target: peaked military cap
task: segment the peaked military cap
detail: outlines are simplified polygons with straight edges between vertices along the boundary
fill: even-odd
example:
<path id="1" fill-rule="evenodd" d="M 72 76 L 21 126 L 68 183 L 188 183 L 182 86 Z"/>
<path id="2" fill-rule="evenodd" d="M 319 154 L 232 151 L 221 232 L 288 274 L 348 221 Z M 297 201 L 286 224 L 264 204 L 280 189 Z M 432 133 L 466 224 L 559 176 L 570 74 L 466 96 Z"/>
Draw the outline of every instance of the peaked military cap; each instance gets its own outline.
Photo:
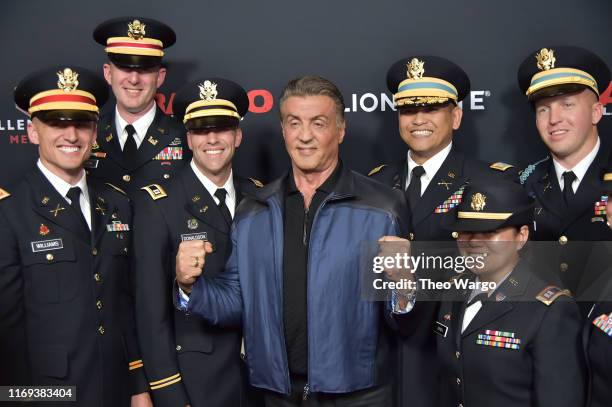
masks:
<path id="1" fill-rule="evenodd" d="M 490 177 L 486 179 L 481 179 L 465 187 L 462 199 L 456 210 L 456 217 L 454 223 L 448 228 L 460 232 L 488 232 L 510 226 L 532 225 L 533 219 L 533 212 L 534 202 L 520 185 L 510 180 Z"/>
<path id="2" fill-rule="evenodd" d="M 109 59 L 115 65 L 125 68 L 148 68 L 160 65 L 164 54 L 164 49 L 173 45 L 177 39 L 175 33 L 168 25 L 153 19 L 137 17 L 120 17 L 103 22 L 95 28 L 93 35 L 95 41 L 104 46 Z"/>
<path id="3" fill-rule="evenodd" d="M 390 67 L 387 74 L 387 85 L 389 90 L 394 93 L 394 100 L 397 108 L 408 107 L 413 107 L 445 104 L 451 101 L 455 104 L 464 99 L 470 89 L 470 81 L 464 70 L 454 63 L 444 58 L 433 56 L 412 56 L 398 60 Z"/>
<path id="4" fill-rule="evenodd" d="M 240 121 L 248 111 L 249 101 L 246 91 L 238 84 L 230 80 L 211 77 L 188 83 L 178 91 L 175 97 L 173 110 L 176 116 L 182 119 L 187 130 L 194 130 L 212 128 L 237 127 Z"/>
<path id="5" fill-rule="evenodd" d="M 32 118 L 37 117 L 42 120 L 86 120 L 97 121 L 100 107 L 105 103 L 108 97 L 108 84 L 99 76 L 84 68 L 66 65 L 47 68 L 33 73 L 24 78 L 17 86 L 14 91 L 14 100 L 18 109 L 22 111 Z"/>
<path id="6" fill-rule="evenodd" d="M 606 64 L 601 58 L 590 51 L 582 48 L 569 46 L 554 46 L 550 48 L 541 48 L 540 50 L 531 52 L 519 67 L 518 76 L 519 87 L 531 102 L 542 98 L 555 96 L 580 91 L 586 88 L 591 90 L 598 96 L 608 87 L 610 80 L 610 71 Z"/>

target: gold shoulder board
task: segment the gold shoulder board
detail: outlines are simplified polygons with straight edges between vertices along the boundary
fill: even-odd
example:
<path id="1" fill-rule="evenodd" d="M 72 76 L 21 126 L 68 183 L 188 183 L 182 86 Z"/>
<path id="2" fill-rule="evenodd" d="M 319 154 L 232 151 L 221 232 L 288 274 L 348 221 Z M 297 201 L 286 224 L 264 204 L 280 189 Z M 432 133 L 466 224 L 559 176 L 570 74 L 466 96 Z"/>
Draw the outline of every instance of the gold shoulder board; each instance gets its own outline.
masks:
<path id="1" fill-rule="evenodd" d="M 571 292 L 566 289 L 562 289 L 556 286 L 548 286 L 541 291 L 535 298 L 548 306 L 554 302 L 557 298 L 563 295 L 570 297 L 572 297 Z"/>
<path id="2" fill-rule="evenodd" d="M 254 178 L 248 178 L 257 188 L 261 188 L 264 187 L 264 184 L 260 181 Z"/>
<path id="3" fill-rule="evenodd" d="M 1 188 L 0 189 L 0 200 L 4 199 L 10 196 L 11 194 L 5 190 Z"/>
<path id="4" fill-rule="evenodd" d="M 510 168 L 514 167 L 513 165 L 502 162 L 497 162 L 490 165 L 490 168 L 495 170 L 502 171 L 502 172 L 507 170 Z"/>
<path id="5" fill-rule="evenodd" d="M 110 183 L 106 183 L 104 184 L 110 187 L 116 191 L 124 195 L 127 195 L 125 191 L 118 187 Z"/>
<path id="6" fill-rule="evenodd" d="M 152 184 L 141 188 L 141 190 L 143 190 L 147 192 L 153 200 L 156 200 L 161 199 L 167 197 L 167 194 L 165 190 L 158 184 Z"/>
<path id="7" fill-rule="evenodd" d="M 376 167 L 371 170 L 368 174 L 368 176 L 371 176 L 377 173 L 381 170 L 386 166 L 386 164 L 382 164 L 382 165 Z"/>

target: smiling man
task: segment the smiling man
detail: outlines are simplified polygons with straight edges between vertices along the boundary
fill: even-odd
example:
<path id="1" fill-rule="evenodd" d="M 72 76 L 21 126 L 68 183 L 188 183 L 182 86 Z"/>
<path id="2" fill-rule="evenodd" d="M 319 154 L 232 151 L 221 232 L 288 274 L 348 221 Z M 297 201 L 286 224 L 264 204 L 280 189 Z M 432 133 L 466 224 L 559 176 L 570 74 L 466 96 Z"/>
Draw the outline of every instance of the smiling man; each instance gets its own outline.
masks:
<path id="1" fill-rule="evenodd" d="M 207 275 L 214 276 L 221 272 L 231 249 L 229 238 L 232 221 L 237 205 L 246 194 L 250 194 L 263 185 L 257 180 L 240 178 L 232 172 L 232 159 L 243 138 L 239 120 L 247 113 L 249 101 L 245 90 L 234 82 L 221 78 L 205 78 L 185 85 L 176 95 L 175 103 L 177 114 L 183 117 L 189 147 L 193 152 L 193 160 L 173 180 L 145 186 L 135 198 L 135 242 L 136 306 L 139 337 L 146 372 L 149 379 L 155 404 L 161 407 L 206 406 L 211 407 L 246 406 L 247 390 L 240 357 L 241 331 L 239 324 L 226 328 L 219 328 L 175 309 L 171 298 L 175 259 L 178 250 L 188 251 L 207 241 L 213 246 L 214 252 L 207 256 Z M 193 264 L 194 256 L 188 259 Z"/>
<path id="2" fill-rule="evenodd" d="M 285 146 L 292 162 L 289 172 L 242 201 L 237 211 L 231 236 L 231 254 L 223 273 L 209 276 L 209 257 L 215 256 L 214 245 L 202 242 L 178 253 L 176 271 L 178 285 L 189 297 L 181 296 L 180 307 L 214 325 L 243 324 L 250 384 L 265 390 L 266 407 L 351 405 L 350 406 L 387 407 L 392 405 L 390 345 L 384 328 L 385 308 L 382 304 L 360 299 L 360 255 L 363 242 L 375 242 L 388 232 L 406 236 L 407 212 L 402 195 L 348 169 L 339 159 L 339 148 L 345 136 L 344 103 L 341 93 L 333 83 L 318 76 L 306 76 L 288 82 L 280 99 L 281 124 Z"/>
<path id="3" fill-rule="evenodd" d="M 116 108 L 101 117 L 98 129 L 98 142 L 94 145 L 91 157 L 85 165 L 91 175 L 120 186 L 131 195 L 144 185 L 158 180 L 171 178 L 176 171 L 189 162 L 190 154 L 185 141 L 184 129 L 156 106 L 155 97 L 157 91 L 165 81 L 166 69 L 162 64 L 163 50 L 175 44 L 176 36 L 172 29 L 159 21 L 136 17 L 122 17 L 103 22 L 94 31 L 94 39 L 105 47 L 109 61 L 103 65 L 104 76 L 111 88 L 116 100 Z"/>
<path id="4" fill-rule="evenodd" d="M 564 284 L 579 298 L 591 283 L 590 279 L 583 279 L 583 266 L 591 248 L 591 242 L 612 240 L 612 233 L 606 224 L 605 208 L 606 202 L 599 185 L 601 175 L 610 162 L 612 147 L 610 141 L 599 136 L 597 126 L 603 115 L 603 107 L 599 100 L 599 94 L 607 88 L 610 82 L 610 71 L 603 60 L 588 50 L 575 47 L 559 46 L 531 52 L 521 65 L 518 74 L 519 86 L 533 106 L 535 114 L 535 123 L 542 140 L 550 152 L 549 156 L 529 166 L 522 171 L 520 179 L 529 192 L 536 200 L 533 240 L 551 241 L 553 267 L 559 274 Z"/>
<path id="5" fill-rule="evenodd" d="M 0 311 L 0 381 L 1 385 L 74 386 L 75 406 L 152 406 L 138 350 L 130 282 L 131 208 L 125 193 L 115 186 L 86 177 L 83 165 L 95 143 L 99 107 L 107 99 L 108 91 L 103 79 L 83 68 L 61 66 L 35 73 L 22 80 L 15 90 L 15 103 L 32 118 L 27 129 L 30 142 L 38 146 L 39 159 L 33 171 L 8 191 L 0 190 Z"/>
<path id="6" fill-rule="evenodd" d="M 396 165 L 381 165 L 370 171 L 369 176 L 405 193 L 412 212 L 412 233 L 409 239 L 420 241 L 446 241 L 449 255 L 456 251 L 456 246 L 450 242 L 456 236 L 444 226 L 452 217 L 451 209 L 459 204 L 466 185 L 484 175 L 500 176 L 514 172 L 511 165 L 501 163 L 489 164 L 465 156 L 453 146 L 453 133 L 460 128 L 463 112 L 459 104 L 469 92 L 471 82 L 463 69 L 451 61 L 441 57 L 416 55 L 401 59 L 393 64 L 387 72 L 387 86 L 394 95 L 395 104 L 398 111 L 399 134 L 408 147 L 406 158 Z M 433 389 L 438 381 L 435 360 L 435 343 L 424 328 L 418 334 L 402 341 L 402 371 L 399 376 L 402 383 L 401 406 L 436 406 L 436 394 L 429 391 L 414 391 L 414 389 Z M 448 278 L 445 270 L 427 270 L 427 274 L 421 277 L 443 280 Z M 422 318 L 421 323 L 429 327 L 434 314 Z M 436 250 L 442 248 L 444 244 L 436 244 Z"/>

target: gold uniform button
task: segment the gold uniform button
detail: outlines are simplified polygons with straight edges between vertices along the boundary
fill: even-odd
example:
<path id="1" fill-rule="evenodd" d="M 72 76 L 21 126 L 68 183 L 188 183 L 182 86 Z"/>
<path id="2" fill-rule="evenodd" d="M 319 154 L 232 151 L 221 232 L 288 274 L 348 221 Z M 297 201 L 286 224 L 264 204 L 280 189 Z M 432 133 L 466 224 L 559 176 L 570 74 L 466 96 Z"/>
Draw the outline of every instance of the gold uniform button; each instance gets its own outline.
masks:
<path id="1" fill-rule="evenodd" d="M 131 176 L 127 174 L 122 177 L 123 181 L 128 182 L 131 180 Z"/>
<path id="2" fill-rule="evenodd" d="M 101 275 L 99 273 L 95 273 L 94 276 L 94 280 L 97 282 L 101 282 Z"/>
<path id="3" fill-rule="evenodd" d="M 101 300 L 98 300 L 96 303 L 96 308 L 99 310 L 101 310 L 103 306 L 103 304 Z"/>
<path id="4" fill-rule="evenodd" d="M 165 179 L 169 179 L 170 177 L 170 175 L 168 174 L 164 174 L 163 177 Z"/>
<path id="5" fill-rule="evenodd" d="M 459 384 L 460 386 L 461 382 L 460 378 L 456 378 L 456 382 L 458 386 Z"/>
<path id="6" fill-rule="evenodd" d="M 411 231 L 411 233 L 409 233 L 409 240 L 414 240 L 414 235 Z"/>
<path id="7" fill-rule="evenodd" d="M 92 255 L 95 256 L 99 253 L 98 252 L 97 248 L 93 248 L 92 251 Z"/>
<path id="8" fill-rule="evenodd" d="M 564 235 L 559 238 L 559 242 L 562 246 L 563 245 L 567 244 L 568 240 L 568 238 Z"/>
<path id="9" fill-rule="evenodd" d="M 54 258 L 53 254 L 49 253 L 46 255 L 46 259 L 49 261 L 52 261 Z"/>
<path id="10" fill-rule="evenodd" d="M 455 353 L 456 358 L 459 359 L 460 357 L 460 353 L 461 352 L 457 351 Z"/>
<path id="11" fill-rule="evenodd" d="M 463 407 L 463 405 L 464 404 L 460 403 L 459 402 L 458 407 Z"/>
<path id="12" fill-rule="evenodd" d="M 454 231 L 453 231 L 451 235 L 453 237 L 451 238 L 457 239 L 458 237 L 458 232 Z"/>
<path id="13" fill-rule="evenodd" d="M 105 331 L 103 326 L 101 324 L 98 329 L 98 332 L 102 335 L 103 335 Z"/>
<path id="14" fill-rule="evenodd" d="M 181 351 L 182 349 L 181 345 L 177 345 L 176 347 L 176 351 Z"/>
<path id="15" fill-rule="evenodd" d="M 565 272 L 567 271 L 569 267 L 567 263 L 564 262 L 560 264 L 560 270 L 561 272 Z"/>

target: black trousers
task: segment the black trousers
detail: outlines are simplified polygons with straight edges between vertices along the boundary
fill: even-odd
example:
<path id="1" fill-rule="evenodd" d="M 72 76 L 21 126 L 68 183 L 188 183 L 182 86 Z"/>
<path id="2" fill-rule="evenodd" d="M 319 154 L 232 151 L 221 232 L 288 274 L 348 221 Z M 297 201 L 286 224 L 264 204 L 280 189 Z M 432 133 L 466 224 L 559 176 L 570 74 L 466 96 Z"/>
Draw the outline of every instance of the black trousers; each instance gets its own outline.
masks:
<path id="1" fill-rule="evenodd" d="M 384 384 L 367 389 L 343 394 L 319 393 L 309 393 L 307 398 L 304 401 L 304 388 L 307 381 L 303 378 L 291 376 L 291 394 L 287 395 L 271 392 L 266 392 L 265 397 L 265 406 L 268 407 L 392 407 L 392 388 L 391 384 Z"/>

